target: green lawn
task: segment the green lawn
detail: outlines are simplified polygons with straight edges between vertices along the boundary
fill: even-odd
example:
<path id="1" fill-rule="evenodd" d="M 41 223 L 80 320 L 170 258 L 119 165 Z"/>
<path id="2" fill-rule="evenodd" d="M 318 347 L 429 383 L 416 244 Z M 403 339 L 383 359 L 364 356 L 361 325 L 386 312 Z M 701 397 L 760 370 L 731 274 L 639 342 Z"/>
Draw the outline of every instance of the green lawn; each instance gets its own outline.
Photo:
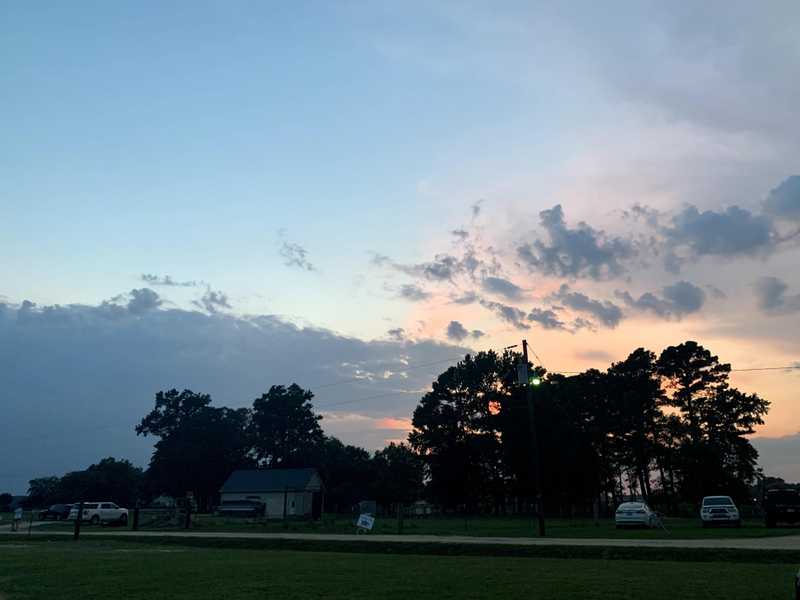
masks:
<path id="1" fill-rule="evenodd" d="M 762 537 L 792 535 L 800 535 L 800 527 L 786 527 L 767 529 L 761 521 L 745 521 L 741 528 L 723 527 L 703 529 L 698 520 L 674 518 L 665 520 L 665 529 L 616 529 L 612 520 L 602 520 L 596 527 L 590 519 L 552 519 L 547 521 L 547 537 L 574 538 L 645 539 L 688 539 Z M 538 535 L 535 525 L 530 518 L 496 517 L 405 519 L 403 526 L 403 534 L 455 535 L 515 537 L 534 537 Z M 283 522 L 279 520 L 261 521 L 204 515 L 193 515 L 192 530 L 203 531 L 255 532 L 274 533 L 286 532 L 305 533 L 354 533 L 355 529 L 350 517 L 327 515 L 322 522 L 295 521 Z M 398 532 L 397 520 L 393 518 L 377 518 L 373 534 L 394 534 Z M 173 530 L 180 528 L 174 523 L 152 523 L 143 517 L 141 530 Z M 58 523 L 52 522 L 37 529 L 72 529 L 72 523 Z M 92 527 L 84 523 L 83 528 Z"/>
<path id="2" fill-rule="evenodd" d="M 612 520 L 602 520 L 597 527 L 590 519 L 555 519 L 546 521 L 548 537 L 579 538 L 639 539 L 684 539 L 760 537 L 800 534 L 800 528 L 783 528 L 767 529 L 761 521 L 745 521 L 741 528 L 723 527 L 704 529 L 700 526 L 699 520 L 674 518 L 665 520 L 666 531 L 662 529 L 616 529 Z M 515 537 L 534 537 L 538 535 L 536 527 L 530 518 L 514 518 L 473 517 L 469 518 L 440 518 L 406 519 L 403 524 L 403 534 L 457 535 Z M 303 533 L 355 533 L 351 518 L 327 515 L 322 522 L 290 521 L 285 524 L 280 521 L 255 522 L 248 520 L 200 515 L 194 515 L 192 529 L 202 531 L 294 532 Z M 397 520 L 392 518 L 377 518 L 373 534 L 398 534 Z"/>
<path id="3" fill-rule="evenodd" d="M 0 541 L 0 595 L 4 600 L 124 598 L 149 600 L 172 598 L 210 599 L 279 598 L 283 600 L 316 598 L 337 599 L 519 598 L 552 599 L 696 599 L 714 597 L 768 600 L 791 597 L 795 564 L 703 563 L 581 559 L 354 554 L 331 552 L 226 549 L 114 542 L 27 542 L 23 540 Z"/>

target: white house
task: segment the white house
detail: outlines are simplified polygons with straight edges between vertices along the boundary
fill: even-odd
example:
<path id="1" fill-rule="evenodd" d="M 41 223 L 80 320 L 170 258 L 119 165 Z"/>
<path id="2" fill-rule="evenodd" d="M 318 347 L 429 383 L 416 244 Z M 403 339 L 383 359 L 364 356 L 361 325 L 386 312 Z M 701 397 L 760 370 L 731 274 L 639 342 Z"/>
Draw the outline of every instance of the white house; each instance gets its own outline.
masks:
<path id="1" fill-rule="evenodd" d="M 257 500 L 265 504 L 265 517 L 270 518 L 279 518 L 297 516 L 319 518 L 322 512 L 324 488 L 321 477 L 315 468 L 304 468 L 302 469 L 269 469 L 239 470 L 232 472 L 220 490 L 221 502 L 226 502 L 246 500 Z"/>

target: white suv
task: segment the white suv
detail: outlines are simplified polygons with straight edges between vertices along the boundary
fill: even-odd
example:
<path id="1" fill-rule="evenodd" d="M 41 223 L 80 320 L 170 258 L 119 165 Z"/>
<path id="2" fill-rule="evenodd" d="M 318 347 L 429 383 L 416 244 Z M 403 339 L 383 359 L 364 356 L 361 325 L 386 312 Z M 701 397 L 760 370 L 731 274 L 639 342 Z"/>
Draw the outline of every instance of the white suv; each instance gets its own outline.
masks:
<path id="1" fill-rule="evenodd" d="M 85 502 L 83 505 L 82 521 L 87 521 L 95 525 L 103 523 L 114 522 L 126 525 L 128 521 L 128 509 L 122 508 L 111 502 Z M 74 520 L 78 518 L 78 510 L 79 504 L 74 504 L 69 514 L 69 519 Z"/>
<path id="2" fill-rule="evenodd" d="M 730 524 L 737 527 L 741 526 L 741 520 L 739 511 L 732 499 L 728 496 L 705 496 L 702 501 L 700 515 L 703 528 L 717 524 Z"/>

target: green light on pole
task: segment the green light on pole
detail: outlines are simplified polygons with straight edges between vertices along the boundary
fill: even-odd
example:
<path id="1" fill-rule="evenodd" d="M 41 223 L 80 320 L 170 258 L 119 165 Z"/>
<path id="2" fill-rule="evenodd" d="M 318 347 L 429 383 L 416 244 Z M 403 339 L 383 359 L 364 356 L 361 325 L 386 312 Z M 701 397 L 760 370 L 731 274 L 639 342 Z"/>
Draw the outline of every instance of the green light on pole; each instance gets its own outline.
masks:
<path id="1" fill-rule="evenodd" d="M 534 386 L 538 386 L 541 384 L 541 380 L 539 377 L 535 376 L 534 376 L 530 378 L 530 384 Z"/>

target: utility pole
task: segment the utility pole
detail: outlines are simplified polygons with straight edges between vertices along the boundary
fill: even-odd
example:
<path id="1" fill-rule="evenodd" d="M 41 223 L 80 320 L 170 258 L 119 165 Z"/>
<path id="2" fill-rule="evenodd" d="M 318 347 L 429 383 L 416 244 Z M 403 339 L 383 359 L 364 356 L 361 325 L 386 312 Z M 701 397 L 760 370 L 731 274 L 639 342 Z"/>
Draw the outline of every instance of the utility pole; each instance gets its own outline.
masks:
<path id="1" fill-rule="evenodd" d="M 531 387 L 531 381 L 527 374 L 528 360 L 528 345 L 526 340 L 522 340 L 523 350 L 523 361 L 524 368 L 520 370 L 525 374 L 525 379 L 524 383 L 526 391 L 526 400 L 528 405 L 532 460 L 533 478 L 536 506 L 536 511 L 538 519 L 538 529 L 540 537 L 545 537 L 545 532 L 544 511 L 542 495 L 542 483 L 540 459 L 540 454 L 536 430 L 535 411 Z"/>

